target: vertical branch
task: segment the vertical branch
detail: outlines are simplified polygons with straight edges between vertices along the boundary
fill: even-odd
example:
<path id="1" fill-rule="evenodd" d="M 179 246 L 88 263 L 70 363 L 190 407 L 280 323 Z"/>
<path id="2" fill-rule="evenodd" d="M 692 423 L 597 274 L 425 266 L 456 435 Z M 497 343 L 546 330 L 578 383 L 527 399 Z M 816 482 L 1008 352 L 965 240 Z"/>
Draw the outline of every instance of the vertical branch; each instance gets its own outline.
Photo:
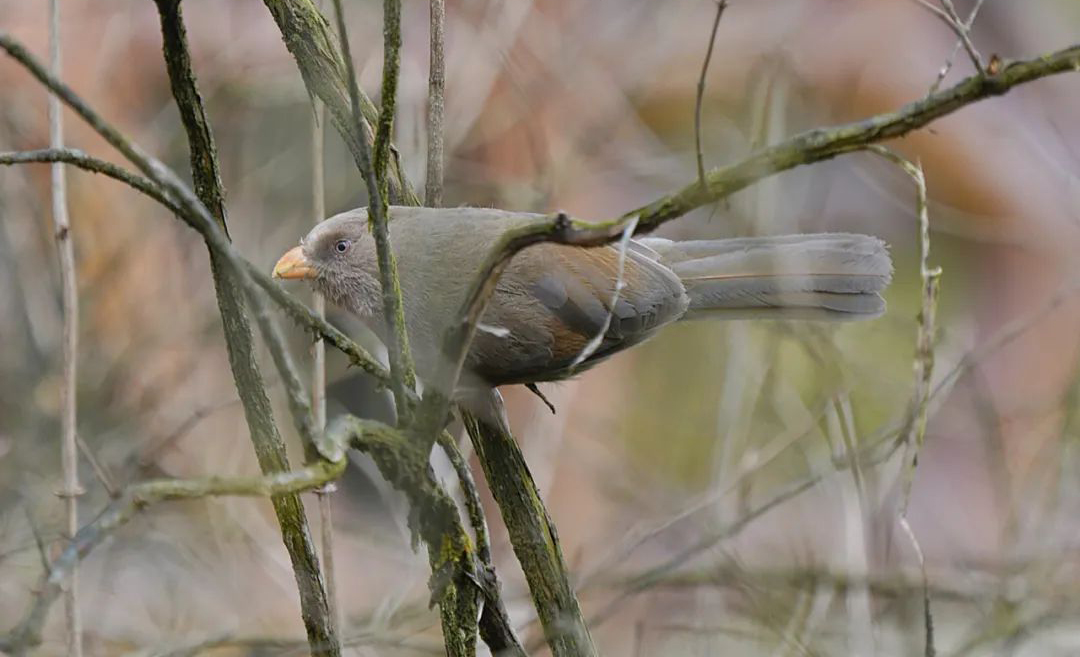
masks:
<path id="1" fill-rule="evenodd" d="M 230 365 L 260 467 L 265 474 L 288 471 L 286 449 L 275 422 L 264 382 L 255 356 L 252 331 L 245 311 L 243 290 L 239 280 L 240 270 L 233 272 L 222 255 L 211 247 L 211 265 L 225 336 Z M 191 67 L 185 30 L 178 0 L 156 0 L 161 22 L 164 54 L 172 91 L 188 137 L 194 185 L 198 197 L 220 229 L 225 232 L 227 224 L 224 196 L 213 137 Z M 300 597 L 302 615 L 312 654 L 336 656 L 341 653 L 331 622 L 322 578 L 302 503 L 297 494 L 275 496 L 272 501 L 292 563 Z"/>
<path id="2" fill-rule="evenodd" d="M 326 19 L 312 0 L 264 0 L 280 30 L 286 46 L 295 59 L 306 86 L 311 95 L 322 100 L 329 112 L 329 118 L 338 130 L 358 167 L 366 174 L 371 162 L 370 155 L 364 155 L 365 151 L 370 152 L 372 133 L 370 126 L 376 123 L 379 112 L 369 98 L 359 89 L 358 100 L 364 121 L 357 121 L 350 107 L 351 100 L 343 57 L 337 46 Z M 405 205 L 417 206 L 422 203 L 410 186 L 398 162 L 395 158 L 391 163 L 390 190 L 390 202 Z"/>
<path id="3" fill-rule="evenodd" d="M 361 140 L 361 169 L 369 195 L 369 222 L 376 246 L 391 371 L 392 385 L 399 424 L 403 424 L 410 415 L 407 390 L 415 387 L 415 375 L 409 355 L 401 292 L 396 263 L 389 240 L 387 197 L 385 193 L 386 174 L 398 73 L 400 41 L 400 1 L 385 0 L 384 33 L 385 45 L 381 111 L 375 142 L 374 159 L 366 140 Z M 341 0 L 334 0 L 335 10 L 342 52 L 345 62 L 353 118 L 356 123 L 362 125 L 359 89 L 352 60 Z"/>
<path id="4" fill-rule="evenodd" d="M 330 619 L 334 628 L 340 630 L 342 625 L 337 593 L 334 563 L 332 510 L 330 496 L 336 489 L 336 485 L 332 481 L 316 491 L 320 520 L 323 573 L 326 585 Z M 323 103 L 317 97 L 313 97 L 311 133 L 312 137 L 312 180 L 312 213 L 313 223 L 320 223 L 325 217 L 324 136 L 323 128 L 324 110 Z M 311 390 L 311 402 L 314 413 L 315 430 L 321 434 L 326 429 L 326 345 L 321 335 L 317 335 L 313 347 Z M 316 291 L 313 300 L 313 309 L 319 318 L 325 319 L 325 299 L 322 294 Z"/>
<path id="5" fill-rule="evenodd" d="M 526 578 L 546 639 L 554 657 L 588 657 L 597 653 L 570 581 L 569 572 L 560 548 L 556 529 L 547 512 L 520 449 L 498 418 L 503 416 L 501 398 L 493 390 L 489 409 L 485 409 L 485 417 L 480 417 L 462 409 L 462 418 L 483 468 L 491 491 L 499 507 L 513 547 Z"/>
<path id="6" fill-rule="evenodd" d="M 711 30 L 709 42 L 697 86 L 695 104 L 694 129 L 695 134 L 696 158 L 699 184 L 704 190 L 706 183 L 701 131 L 701 116 L 703 99 L 705 88 L 706 76 L 713 52 L 715 40 L 719 24 L 727 5 L 727 0 L 719 0 L 715 17 Z"/>
<path id="7" fill-rule="evenodd" d="M 375 175 L 379 189 L 379 200 L 385 210 L 388 204 L 388 183 L 387 172 L 396 106 L 396 94 L 400 70 L 401 26 L 401 0 L 384 0 L 383 32 L 384 40 L 384 55 L 381 90 L 381 107 L 377 123 L 374 144 L 374 163 Z"/>
<path id="8" fill-rule="evenodd" d="M 488 527 L 481 500 L 469 465 L 454 440 L 447 431 L 441 431 L 436 439 L 457 474 L 464 500 L 464 504 L 474 535 L 478 577 L 484 596 L 479 625 L 480 635 L 494 655 L 501 657 L 526 657 L 525 652 L 513 630 L 509 614 L 501 597 L 499 581 L 493 564 Z"/>
<path id="9" fill-rule="evenodd" d="M 427 131 L 428 141 L 425 192 L 425 204 L 430 207 L 438 207 L 442 205 L 444 173 L 444 127 L 445 54 L 444 50 L 445 0 L 430 0 L 430 12 L 429 27 L 430 37 L 429 76 Z"/>
<path id="10" fill-rule="evenodd" d="M 907 516 L 913 482 L 920 454 L 925 440 L 934 361 L 933 340 L 935 331 L 936 309 L 942 271 L 940 267 L 929 266 L 930 240 L 927 193 L 924 173 L 920 164 L 910 162 L 885 147 L 871 145 L 870 150 L 898 165 L 911 177 L 916 187 L 920 237 L 920 276 L 922 283 L 922 301 L 919 315 L 915 360 L 915 389 L 906 425 L 905 466 L 902 475 L 902 498 L 899 517 L 899 524 L 912 545 L 921 570 L 923 590 L 925 641 L 924 657 L 934 657 L 936 653 L 929 587 L 923 552 Z"/>
<path id="11" fill-rule="evenodd" d="M 65 170 L 63 163 L 53 163 L 51 167 L 51 194 L 54 234 L 58 252 L 62 292 L 63 320 L 62 338 L 63 378 L 61 413 L 61 452 L 64 487 L 60 493 L 65 502 L 66 538 L 71 541 L 78 530 L 78 496 L 81 492 L 78 476 L 77 425 L 78 302 L 74 252 L 67 207 Z M 65 614 L 68 638 L 68 656 L 81 657 L 82 649 L 77 570 L 72 569 L 65 593 Z M 59 0 L 50 0 L 49 28 L 51 73 L 57 78 L 61 77 L 60 11 Z M 58 149 L 64 146 L 61 106 L 60 100 L 55 93 L 49 93 L 50 148 Z"/>
<path id="12" fill-rule="evenodd" d="M 312 213 L 313 223 L 318 224 L 326 217 L 325 202 L 324 152 L 324 134 L 323 129 L 324 105 L 318 98 L 313 98 L 312 127 Z M 313 347 L 312 390 L 312 405 L 316 430 L 323 431 L 326 425 L 325 342 L 321 335 L 317 335 Z M 322 294 L 316 291 L 313 300 L 313 308 L 318 317 L 325 319 L 325 300 Z"/>

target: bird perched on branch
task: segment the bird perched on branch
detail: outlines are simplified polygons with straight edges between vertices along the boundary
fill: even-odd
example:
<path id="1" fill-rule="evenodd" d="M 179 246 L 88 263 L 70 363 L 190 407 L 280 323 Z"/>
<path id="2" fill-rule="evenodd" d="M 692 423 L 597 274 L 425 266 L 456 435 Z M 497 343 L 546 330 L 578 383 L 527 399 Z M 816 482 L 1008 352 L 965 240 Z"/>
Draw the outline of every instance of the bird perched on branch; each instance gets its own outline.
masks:
<path id="1" fill-rule="evenodd" d="M 666 325 L 682 319 L 715 318 L 850 320 L 876 317 L 886 308 L 880 293 L 890 282 L 892 267 L 885 243 L 874 237 L 852 234 L 810 234 L 682 242 L 650 237 L 629 240 L 622 255 L 618 244 L 589 248 L 547 243 L 530 246 L 513 256 L 497 284 L 468 353 L 459 389 L 562 380 L 650 337 Z M 439 365 L 445 331 L 457 321 L 471 284 L 503 232 L 544 219 L 542 215 L 490 209 L 391 207 L 388 233 L 396 257 L 411 350 L 422 382 Z M 385 330 L 374 240 L 368 230 L 367 209 L 356 209 L 322 221 L 276 263 L 272 275 L 282 279 L 308 279 L 328 300 L 368 320 L 378 334 Z"/>

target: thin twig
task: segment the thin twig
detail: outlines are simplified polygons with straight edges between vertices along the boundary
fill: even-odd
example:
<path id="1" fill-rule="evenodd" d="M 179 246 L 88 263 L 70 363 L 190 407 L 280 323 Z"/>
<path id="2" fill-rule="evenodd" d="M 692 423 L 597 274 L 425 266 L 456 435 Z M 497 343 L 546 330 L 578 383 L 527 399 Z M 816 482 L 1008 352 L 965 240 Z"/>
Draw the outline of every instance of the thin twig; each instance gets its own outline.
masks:
<path id="1" fill-rule="evenodd" d="M 971 58 L 977 73 L 982 73 L 985 69 L 982 63 L 981 57 L 976 50 L 970 37 L 970 25 L 966 24 L 960 17 L 954 5 L 953 0 L 939 0 L 941 4 L 945 9 L 952 24 L 959 28 L 961 42 Z"/>
<path id="2" fill-rule="evenodd" d="M 930 236 L 927 193 L 924 173 L 920 164 L 911 162 L 885 147 L 871 146 L 871 151 L 899 166 L 914 182 L 917 194 L 916 207 L 919 220 L 920 248 L 919 270 L 922 283 L 922 301 L 918 321 L 916 352 L 916 377 L 906 441 L 899 524 L 912 544 L 921 570 L 924 586 L 925 657 L 933 657 L 936 653 L 929 587 L 923 552 L 915 534 L 908 521 L 907 515 L 915 473 L 925 438 L 934 361 L 933 345 L 937 302 L 942 272 L 940 267 L 929 266 Z"/>
<path id="3" fill-rule="evenodd" d="M 397 267 L 389 240 L 387 199 L 385 194 L 386 172 L 399 62 L 400 34 L 400 1 L 386 0 L 384 23 L 384 45 L 383 105 L 373 155 L 366 141 L 362 140 L 362 158 L 372 165 L 360 167 L 369 194 L 369 222 L 376 246 L 391 373 L 391 382 L 399 423 L 403 423 L 410 415 L 407 390 L 415 388 L 415 375 L 409 353 Z M 345 62 L 353 119 L 359 124 L 363 122 L 358 85 L 352 59 L 341 0 L 334 0 L 335 11 L 341 48 Z"/>
<path id="4" fill-rule="evenodd" d="M 970 58 L 976 70 L 976 75 L 985 75 L 985 67 L 979 54 L 972 43 L 968 29 L 957 14 L 951 0 L 940 0 L 944 9 L 933 4 L 928 0 L 913 0 L 932 13 L 940 19 L 956 34 Z"/>
<path id="5" fill-rule="evenodd" d="M 712 26 L 709 41 L 697 86 L 695 104 L 694 124 L 698 181 L 702 188 L 706 187 L 705 171 L 701 129 L 701 117 L 706 78 L 714 47 L 717 32 L 723 13 L 727 6 L 727 0 L 718 0 L 716 14 Z"/>
<path id="6" fill-rule="evenodd" d="M 342 617 L 337 594 L 331 494 L 336 491 L 336 485 L 332 483 L 315 490 L 320 521 L 320 534 L 323 572 L 326 585 L 331 622 L 339 635 L 342 627 Z M 311 193 L 313 222 L 317 224 L 325 218 L 324 133 L 324 105 L 320 99 L 312 97 L 311 146 Z M 313 344 L 313 353 L 311 379 L 311 403 L 314 415 L 315 430 L 320 433 L 325 431 L 327 410 L 326 397 L 326 344 L 322 336 L 317 336 Z M 313 295 L 313 310 L 318 317 L 325 320 L 325 297 L 316 290 Z"/>
<path id="7" fill-rule="evenodd" d="M 264 299 L 259 291 L 253 288 L 245 290 L 250 308 L 281 378 L 292 418 L 305 453 L 305 459 L 309 462 L 318 459 L 318 438 L 319 432 L 315 427 L 308 396 L 299 374 L 299 370 L 294 361 L 279 327 L 270 315 Z"/>
<path id="8" fill-rule="evenodd" d="M 92 522 L 80 529 L 66 549 L 53 561 L 36 589 L 36 597 L 22 620 L 8 636 L 0 636 L 0 650 L 17 657 L 42 642 L 41 630 L 50 607 L 60 593 L 63 582 L 83 558 L 137 514 L 149 506 L 164 501 L 222 496 L 275 497 L 310 490 L 336 478 L 344 471 L 347 462 L 343 455 L 336 461 L 318 461 L 299 470 L 255 477 L 153 480 L 131 485 Z"/>
<path id="9" fill-rule="evenodd" d="M 77 416 L 78 308 L 78 294 L 73 239 L 68 215 L 65 170 L 61 163 L 53 163 L 51 167 L 51 193 L 54 234 L 58 255 L 62 292 L 63 326 L 61 410 L 61 458 L 63 477 L 63 486 L 59 494 L 64 500 L 66 524 L 66 538 L 72 541 L 78 529 L 78 497 L 83 492 L 78 479 Z M 79 603 L 77 571 L 73 568 L 66 583 L 65 592 L 65 616 L 69 657 L 82 657 L 82 624 Z M 49 11 L 50 71 L 57 78 L 61 78 L 60 0 L 50 0 Z M 64 146 L 61 100 L 53 93 L 49 93 L 50 148 L 59 149 Z"/>
<path id="10" fill-rule="evenodd" d="M 962 39 L 958 39 L 954 46 L 952 51 L 941 68 L 935 81 L 931 87 L 928 93 L 932 94 L 936 92 L 953 66 L 956 57 L 960 50 L 964 47 L 964 43 Z M 975 20 L 985 0 L 977 0 L 967 20 L 964 24 L 965 31 L 969 33 L 973 26 Z"/>
<path id="11" fill-rule="evenodd" d="M 119 494 L 119 490 L 113 481 L 107 469 L 90 447 L 80 435 L 76 432 L 76 439 L 77 447 L 89 464 L 99 482 L 106 491 L 110 498 L 116 498 Z"/>
<path id="12" fill-rule="evenodd" d="M 100 174 L 123 183 L 151 198 L 177 214 L 183 214 L 182 210 L 160 185 L 144 177 L 126 170 L 115 164 L 89 156 L 80 150 L 68 148 L 39 150 L 0 152 L 0 165 L 8 165 L 30 163 L 66 163 L 87 171 Z"/>
<path id="13" fill-rule="evenodd" d="M 440 207 L 443 203 L 444 169 L 444 100 L 445 78 L 445 0 L 430 0 L 429 32 L 430 36 L 428 102 L 427 131 L 427 164 L 425 188 L 425 205 L 432 207 Z"/>

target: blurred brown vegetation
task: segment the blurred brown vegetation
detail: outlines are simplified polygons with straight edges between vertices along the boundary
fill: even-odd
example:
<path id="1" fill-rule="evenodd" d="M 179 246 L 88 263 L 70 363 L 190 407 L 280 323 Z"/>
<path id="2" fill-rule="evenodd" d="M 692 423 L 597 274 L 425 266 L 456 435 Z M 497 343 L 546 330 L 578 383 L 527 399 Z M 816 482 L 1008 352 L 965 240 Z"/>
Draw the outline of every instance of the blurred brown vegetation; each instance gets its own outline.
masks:
<path id="1" fill-rule="evenodd" d="M 845 230 L 877 234 L 891 242 L 897 269 L 886 317 L 842 327 L 797 323 L 683 324 L 573 381 L 546 388 L 557 416 L 523 389 L 506 390 L 512 420 L 578 577 L 587 616 L 605 612 L 592 631 L 605 654 L 919 654 L 923 648 L 916 558 L 897 526 L 899 461 L 895 458 L 862 471 L 861 485 L 832 462 L 847 438 L 861 445 L 882 439 L 908 412 L 919 288 L 913 190 L 903 173 L 871 155 L 854 155 L 777 176 L 661 230 L 678 237 Z M 944 267 L 935 382 L 1009 326 L 1023 326 L 1013 341 L 988 351 L 936 397 L 908 516 L 928 558 L 940 649 L 946 654 L 1072 655 L 1080 652 L 1078 553 L 1080 390 L 1080 305 L 1070 293 L 1080 239 L 1080 81 L 1062 75 L 966 109 L 891 145 L 926 168 L 936 262 Z M 452 0 L 447 3 L 447 203 L 568 212 L 597 220 L 613 217 L 694 180 L 693 97 L 715 5 L 701 0 Z M 228 369 L 205 251 L 194 234 L 148 201 L 105 179 L 72 170 L 68 179 L 81 297 L 80 434 L 120 483 L 156 474 L 186 476 L 256 472 Z M 956 39 L 941 22 L 909 0 L 734 1 L 720 27 L 703 111 L 706 165 L 717 166 L 800 130 L 893 109 L 925 95 Z M 295 586 L 268 502 L 224 499 L 168 505 L 128 526 L 87 560 L 81 577 L 89 654 L 155 653 L 204 642 L 302 636 Z M 58 489 L 59 286 L 49 222 L 46 166 L 0 170 L 0 588 L 0 630 L 19 617 L 41 568 L 33 532 L 53 543 L 62 525 Z M 217 136 L 235 241 L 249 258 L 268 267 L 309 226 L 309 99 L 267 10 L 255 0 L 184 2 L 197 74 Z M 439 649 L 435 616 L 425 610 L 427 563 L 409 548 L 403 503 L 361 462 L 335 498 L 339 592 L 357 654 L 418 654 Z M 151 2 L 64 0 L 64 78 L 102 113 L 179 171 L 188 169 L 185 144 L 162 64 L 156 12 Z M 987 1 L 972 34 L 983 55 L 1031 56 L 1078 41 L 1080 6 L 1071 0 Z M 427 59 L 427 3 L 406 3 L 397 142 L 413 183 L 422 180 Z M 0 61 L 0 150 L 36 149 L 48 142 L 44 90 L 7 59 Z M 623 597 L 624 582 L 701 542 L 812 473 L 825 473 L 815 485 L 693 555 L 644 590 Z M 381 6 L 371 1 L 346 3 L 361 86 L 377 91 L 381 58 Z M 527 641 L 541 636 L 495 506 L 489 507 L 506 597 Z M 328 131 L 327 206 L 331 213 L 365 203 L 362 182 L 336 135 Z M 0 0 L 0 25 L 41 54 L 46 48 L 45 3 Z M 384 412 L 385 401 L 330 354 L 339 403 L 369 414 Z M 69 144 L 108 157 L 103 143 L 68 114 Z M 87 467 L 83 514 L 90 517 L 108 498 Z M 55 613 L 42 654 L 63 652 L 61 614 Z M 971 71 L 962 51 L 946 84 Z M 252 654 L 279 654 L 296 648 L 258 645 Z M 295 330 L 294 348 L 304 354 L 308 338 Z"/>

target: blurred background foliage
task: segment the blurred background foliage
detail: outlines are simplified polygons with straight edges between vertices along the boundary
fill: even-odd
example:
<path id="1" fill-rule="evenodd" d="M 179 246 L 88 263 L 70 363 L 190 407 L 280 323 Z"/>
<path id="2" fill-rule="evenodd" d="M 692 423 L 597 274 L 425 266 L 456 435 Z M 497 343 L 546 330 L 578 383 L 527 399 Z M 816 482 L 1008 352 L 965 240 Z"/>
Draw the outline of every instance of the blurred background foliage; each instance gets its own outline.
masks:
<path id="1" fill-rule="evenodd" d="M 838 230 L 878 234 L 891 243 L 897 271 L 885 317 L 861 324 L 688 322 L 568 383 L 545 387 L 556 416 L 524 389 L 505 389 L 513 425 L 557 525 L 602 652 L 613 655 L 710 655 L 921 654 L 922 623 L 917 561 L 898 525 L 900 453 L 849 469 L 849 447 L 888 446 L 909 412 L 919 290 L 914 192 L 904 173 L 871 155 L 856 154 L 780 175 L 664 227 L 661 234 L 680 238 Z M 908 516 L 927 556 L 942 654 L 1072 655 L 1080 653 L 1077 511 L 1080 306 L 1072 293 L 1080 235 L 1080 82 L 1062 75 L 969 108 L 890 145 L 926 168 L 934 230 L 932 261 L 944 267 L 934 383 L 962 363 L 965 369 L 936 395 Z M 715 4 L 702 0 L 450 0 L 447 4 L 447 203 L 569 213 L 596 220 L 614 217 L 695 179 L 692 104 Z M 81 298 L 80 434 L 117 485 L 151 476 L 251 473 L 256 470 L 228 370 L 205 250 L 194 234 L 151 203 L 112 182 L 73 170 L 68 172 Z M 706 165 L 718 166 L 803 129 L 869 116 L 924 96 L 953 47 L 954 37 L 941 22 L 909 0 L 762 0 L 732 3 L 719 28 L 703 109 Z M 82 572 L 89 654 L 160 654 L 195 646 L 221 654 L 286 654 L 304 647 L 270 640 L 302 637 L 295 586 L 266 501 L 220 499 L 167 505 L 129 525 L 89 558 Z M 0 170 L 0 626 L 2 630 L 21 615 L 41 567 L 34 534 L 52 546 L 62 526 L 58 490 L 59 285 L 48 212 L 47 166 Z M 235 242 L 250 259 L 267 267 L 309 227 L 311 108 L 296 68 L 264 6 L 255 0 L 185 0 L 195 66 L 217 137 Z M 409 548 L 404 505 L 369 464 L 359 460 L 334 501 L 340 590 L 352 650 L 363 655 L 439 653 L 437 619 L 425 609 L 427 563 Z M 156 12 L 151 2 L 64 0 L 64 78 L 99 110 L 178 171 L 188 169 L 185 143 L 162 64 Z M 974 26 L 973 37 L 984 56 L 1027 57 L 1078 41 L 1080 5 L 1073 0 L 987 0 Z M 428 3 L 406 2 L 397 143 L 413 184 L 423 182 Z M 48 142 L 44 91 L 7 59 L 0 62 L 0 149 L 36 149 Z M 381 2 L 345 3 L 361 85 L 376 95 L 381 63 Z M 487 504 L 506 595 L 525 640 L 541 637 L 495 506 Z M 338 137 L 327 130 L 327 207 L 332 213 L 365 203 L 363 185 Z M 331 353 L 334 406 L 374 416 L 386 412 L 385 399 Z M 45 54 L 46 3 L 0 0 L 0 27 Z M 107 492 L 84 461 L 83 519 L 105 505 Z M 68 113 L 69 143 L 97 155 L 113 155 Z M 64 651 L 58 607 L 41 654 Z M 961 51 L 946 85 L 971 71 Z M 294 349 L 306 354 L 309 338 L 294 330 Z M 803 481 L 805 489 L 757 513 Z M 974 2 L 955 0 L 963 16 Z"/>

